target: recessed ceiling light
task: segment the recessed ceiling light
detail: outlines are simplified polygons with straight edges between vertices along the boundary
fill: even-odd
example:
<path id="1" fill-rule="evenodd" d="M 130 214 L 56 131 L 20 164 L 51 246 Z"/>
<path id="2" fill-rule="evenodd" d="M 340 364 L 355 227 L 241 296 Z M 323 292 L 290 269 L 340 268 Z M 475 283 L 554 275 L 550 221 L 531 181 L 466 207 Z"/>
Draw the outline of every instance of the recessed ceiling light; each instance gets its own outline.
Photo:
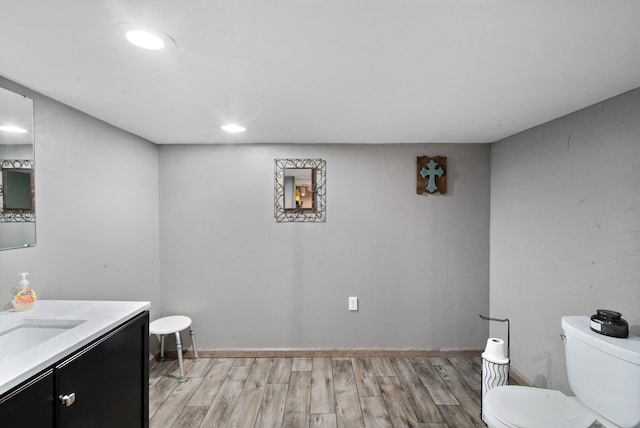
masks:
<path id="1" fill-rule="evenodd" d="M 150 32 L 145 30 L 131 30 L 126 32 L 125 36 L 128 41 L 134 45 L 145 49 L 152 50 L 160 50 L 165 47 L 165 43 L 161 38 Z"/>
<path id="2" fill-rule="evenodd" d="M 28 131 L 27 130 L 17 126 L 11 125 L 0 125 L 0 131 L 2 131 L 12 133 L 25 133 Z"/>
<path id="3" fill-rule="evenodd" d="M 167 34 L 159 30 L 145 26 L 126 22 L 116 24 L 113 28 L 121 35 L 125 37 L 130 43 L 138 47 L 149 50 L 160 50 L 171 47 L 175 48 L 176 46 L 175 40 Z"/>
<path id="4" fill-rule="evenodd" d="M 231 123 L 232 124 L 227 124 L 220 127 L 225 131 L 231 133 L 240 133 L 246 131 L 246 128 L 240 125 L 235 124 Z"/>

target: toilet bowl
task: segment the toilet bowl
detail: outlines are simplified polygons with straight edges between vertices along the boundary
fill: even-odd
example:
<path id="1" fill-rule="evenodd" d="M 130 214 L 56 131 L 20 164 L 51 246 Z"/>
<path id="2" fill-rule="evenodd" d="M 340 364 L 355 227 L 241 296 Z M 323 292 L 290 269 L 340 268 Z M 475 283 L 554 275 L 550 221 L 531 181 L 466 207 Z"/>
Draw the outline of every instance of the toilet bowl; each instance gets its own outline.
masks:
<path id="1" fill-rule="evenodd" d="M 598 414 L 585 406 L 574 397 L 569 397 L 558 391 L 531 387 L 513 386 L 502 386 L 491 389 L 487 394 L 484 402 L 485 420 L 489 428 L 531 428 L 535 427 L 546 428 L 583 428 L 600 426 L 614 428 L 615 426 Z"/>

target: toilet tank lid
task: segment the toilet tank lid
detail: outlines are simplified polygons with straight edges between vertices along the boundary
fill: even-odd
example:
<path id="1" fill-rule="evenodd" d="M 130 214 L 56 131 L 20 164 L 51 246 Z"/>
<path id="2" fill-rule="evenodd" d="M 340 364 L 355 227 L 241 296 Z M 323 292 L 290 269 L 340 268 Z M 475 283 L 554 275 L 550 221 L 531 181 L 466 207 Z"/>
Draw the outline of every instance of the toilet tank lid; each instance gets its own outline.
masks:
<path id="1" fill-rule="evenodd" d="M 601 351 L 634 364 L 640 365 L 640 337 L 636 336 L 630 334 L 628 338 L 616 338 L 603 335 L 593 332 L 590 328 L 590 318 L 587 316 L 563 316 L 561 320 L 562 329 L 567 337 L 572 337 Z"/>

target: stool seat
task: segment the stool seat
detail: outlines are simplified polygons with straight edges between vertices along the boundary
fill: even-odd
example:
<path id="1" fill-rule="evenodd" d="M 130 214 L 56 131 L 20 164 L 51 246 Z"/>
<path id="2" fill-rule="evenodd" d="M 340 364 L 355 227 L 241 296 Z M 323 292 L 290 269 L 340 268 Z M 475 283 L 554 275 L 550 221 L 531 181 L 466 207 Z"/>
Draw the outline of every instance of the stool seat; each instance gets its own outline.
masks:
<path id="1" fill-rule="evenodd" d="M 191 327 L 192 321 L 190 317 L 182 315 L 176 315 L 160 318 L 155 320 L 149 324 L 149 333 L 160 337 L 160 356 L 159 361 L 165 361 L 164 348 L 164 336 L 168 334 L 175 334 L 179 369 L 179 381 L 183 383 L 186 379 L 184 372 L 182 353 L 182 341 L 179 333 L 183 330 L 189 329 L 194 355 L 193 361 L 197 361 L 200 359 L 197 351 L 193 329 Z"/>
<path id="2" fill-rule="evenodd" d="M 149 326 L 149 330 L 150 334 L 155 334 L 160 335 L 169 334 L 184 330 L 191 326 L 191 318 L 187 316 L 177 315 L 173 316 L 169 316 L 152 321 Z"/>

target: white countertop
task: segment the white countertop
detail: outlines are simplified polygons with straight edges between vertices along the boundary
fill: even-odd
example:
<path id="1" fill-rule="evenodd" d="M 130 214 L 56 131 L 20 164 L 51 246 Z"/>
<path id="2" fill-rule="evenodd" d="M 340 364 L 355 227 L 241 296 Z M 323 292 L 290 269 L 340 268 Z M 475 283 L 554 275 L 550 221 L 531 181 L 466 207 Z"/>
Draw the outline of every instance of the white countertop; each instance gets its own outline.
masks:
<path id="1" fill-rule="evenodd" d="M 15 312 L 11 310 L 0 312 L 0 333 L 25 320 L 82 320 L 82 323 L 59 334 L 17 355 L 4 360 L 0 360 L 0 395 L 62 359 L 136 315 L 150 308 L 150 302 L 112 301 L 57 301 L 37 300 L 33 309 L 25 312 Z"/>

